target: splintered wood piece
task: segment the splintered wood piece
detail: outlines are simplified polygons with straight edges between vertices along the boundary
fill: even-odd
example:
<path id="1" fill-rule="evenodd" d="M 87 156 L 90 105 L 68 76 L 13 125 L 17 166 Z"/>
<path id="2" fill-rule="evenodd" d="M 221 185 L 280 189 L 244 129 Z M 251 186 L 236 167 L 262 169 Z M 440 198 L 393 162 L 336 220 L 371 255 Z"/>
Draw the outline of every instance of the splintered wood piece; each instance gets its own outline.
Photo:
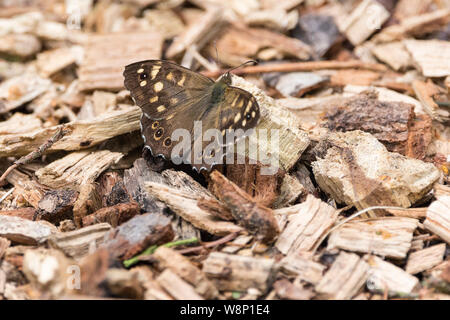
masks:
<path id="1" fill-rule="evenodd" d="M 210 9 L 198 20 L 194 23 L 192 23 L 187 27 L 183 33 L 176 37 L 166 52 L 166 57 L 171 59 L 177 56 L 186 50 L 186 49 L 195 44 L 198 50 L 199 50 L 215 36 L 222 28 L 224 24 L 223 17 L 223 12 L 221 8 L 217 7 Z"/>
<path id="2" fill-rule="evenodd" d="M 137 273 L 132 271 L 123 269 L 115 268 L 111 268 L 107 270 L 105 280 L 105 284 L 113 296 L 117 296 L 122 298 L 126 298 L 139 300 L 144 298 L 145 289 L 142 283 L 139 281 Z"/>
<path id="3" fill-rule="evenodd" d="M 394 216 L 399 217 L 406 217 L 418 219 L 426 218 L 427 208 L 408 208 L 406 209 L 386 209 L 386 211 Z"/>
<path id="4" fill-rule="evenodd" d="M 248 137 L 249 145 L 244 154 L 240 154 L 240 150 L 237 150 L 237 154 L 251 159 L 255 157 L 249 154 L 249 150 L 258 150 L 257 161 L 264 166 L 261 170 L 261 175 L 272 175 L 276 173 L 279 168 L 287 172 L 293 167 L 310 143 L 307 133 L 299 129 L 301 121 L 295 117 L 290 111 L 283 107 L 265 93 L 255 85 L 238 76 L 232 75 L 232 85 L 250 92 L 256 99 L 260 108 L 261 117 L 259 123 L 255 129 L 255 133 Z"/>
<path id="5" fill-rule="evenodd" d="M 156 280 L 160 286 L 166 290 L 173 297 L 178 300 L 204 300 L 204 298 L 199 295 L 195 290 L 193 286 L 188 283 L 181 278 L 175 273 L 169 269 L 165 269 L 156 279 Z"/>
<path id="6" fill-rule="evenodd" d="M 401 154 L 406 155 L 408 145 L 409 129 L 414 118 L 414 106 L 400 102 L 382 102 L 378 100 L 378 94 L 375 92 L 365 92 L 344 102 L 340 101 L 336 104 L 332 104 L 324 117 L 327 122 L 322 125 L 332 131 L 347 131 L 360 130 L 371 133 L 381 142 L 385 145 L 390 152 L 397 152 Z"/>
<path id="7" fill-rule="evenodd" d="M 38 209 L 36 212 L 36 218 L 39 220 L 45 220 L 50 222 L 54 224 L 58 223 L 63 220 L 68 219 L 73 219 L 73 214 L 72 209 L 78 196 L 78 192 L 68 189 L 61 189 L 59 190 L 53 190 L 47 191 L 41 199 L 38 204 Z"/>
<path id="8" fill-rule="evenodd" d="M 141 114 L 140 108 L 136 107 L 131 107 L 126 109 L 111 112 L 102 115 L 92 120 L 84 121 L 76 121 L 65 124 L 65 129 L 69 131 L 62 139 L 54 143 L 46 152 L 61 150 L 67 151 L 85 149 L 91 147 L 111 138 L 127 133 L 140 130 L 139 121 Z M 0 136 L 0 157 L 18 156 L 22 156 L 34 151 L 51 138 L 59 130 L 61 126 L 54 126 L 49 128 L 41 129 L 30 132 Z"/>
<path id="9" fill-rule="evenodd" d="M 126 189 L 137 203 L 138 202 L 144 212 L 154 212 L 162 213 L 167 207 L 164 203 L 160 201 L 155 197 L 147 192 L 145 188 L 145 183 L 152 182 L 164 183 L 165 179 L 162 175 L 152 170 L 144 159 L 138 158 L 134 163 L 132 168 L 124 171 L 124 184 Z"/>
<path id="10" fill-rule="evenodd" d="M 450 187 L 449 185 L 445 185 L 438 183 L 437 182 L 434 186 L 434 194 L 437 199 L 438 199 L 443 196 L 450 196 Z"/>
<path id="11" fill-rule="evenodd" d="M 6 113 L 13 110 L 43 94 L 51 88 L 52 82 L 48 79 L 41 78 L 37 73 L 27 72 L 27 73 L 16 76 L 5 81 L 0 84 L 0 114 Z"/>
<path id="12" fill-rule="evenodd" d="M 306 255 L 298 254 L 292 254 L 287 256 L 280 261 L 280 265 L 281 269 L 289 274 L 295 274 L 299 279 L 310 283 L 316 285 L 320 282 L 323 276 L 323 273 L 326 268 L 325 266 L 319 263 L 314 261 L 309 257 L 309 259 Z"/>
<path id="13" fill-rule="evenodd" d="M 230 26 L 223 35 L 217 42 L 217 49 L 222 55 L 221 60 L 231 65 L 242 63 L 252 58 L 258 57 L 258 53 L 263 49 L 272 48 L 284 56 L 292 56 L 302 60 L 307 60 L 311 58 L 313 51 L 311 47 L 301 41 L 266 29 L 258 28 L 248 28 L 241 26 Z"/>
<path id="14" fill-rule="evenodd" d="M 160 266 L 165 269 L 169 269 L 185 281 L 192 285 L 197 294 L 207 299 L 212 299 L 218 297 L 218 292 L 216 288 L 201 270 L 189 261 L 189 259 L 172 249 L 164 247 L 159 247 L 152 256 L 157 259 Z"/>
<path id="15" fill-rule="evenodd" d="M 31 249 L 26 251 L 23 258 L 23 271 L 31 285 L 42 292 L 44 292 L 52 298 L 59 298 L 68 289 L 69 277 L 72 273 L 68 271 L 70 266 L 73 265 L 73 261 L 65 256 L 61 251 L 50 249 L 38 248 L 40 249 Z"/>
<path id="16" fill-rule="evenodd" d="M 315 288 L 316 291 L 324 295 L 328 298 L 338 300 L 344 300 L 351 299 L 364 285 L 369 275 L 369 265 L 361 258 L 357 255 L 351 253 L 341 252 L 319 283 Z"/>
<path id="17" fill-rule="evenodd" d="M 445 123 L 450 120 L 450 112 L 448 109 L 442 108 L 434 101 L 434 96 L 445 95 L 446 90 L 436 85 L 429 79 L 427 82 L 417 80 L 413 82 L 413 87 L 415 94 L 419 99 L 422 103 L 426 112 L 435 120 Z"/>
<path id="18" fill-rule="evenodd" d="M 399 23 L 401 24 L 395 24 L 385 28 L 372 39 L 376 42 L 389 42 L 397 40 L 402 40 L 408 36 L 419 36 L 439 29 L 447 23 L 448 18 L 450 15 L 450 9 L 444 8 L 445 9 L 436 10 L 429 13 L 421 14 L 406 18 Z"/>
<path id="19" fill-rule="evenodd" d="M 406 266 L 406 272 L 412 274 L 416 274 L 428 270 L 442 262 L 445 254 L 446 248 L 446 243 L 442 243 L 417 251 L 413 252 L 409 255 Z"/>
<path id="20" fill-rule="evenodd" d="M 31 56 L 37 53 L 41 50 L 42 46 L 40 40 L 36 36 L 29 34 L 9 34 L 7 35 L 2 35 L 0 43 L 0 53 L 18 57 L 26 58 Z"/>
<path id="21" fill-rule="evenodd" d="M 395 42 L 385 43 L 377 45 L 371 49 L 372 53 L 380 60 L 388 64 L 392 68 L 397 71 L 405 69 L 412 65 L 412 60 L 410 55 L 403 42 L 401 41 L 393 41 Z"/>
<path id="22" fill-rule="evenodd" d="M 289 208 L 276 210 L 275 213 L 279 214 L 280 210 L 290 211 L 291 214 L 288 219 L 288 223 L 280 235 L 275 245 L 282 253 L 287 255 L 296 254 L 301 251 L 308 251 L 314 248 L 315 244 L 330 227 L 334 224 L 337 219 L 339 212 L 324 202 L 308 194 L 306 201 L 302 203 Z"/>
<path id="23" fill-rule="evenodd" d="M 380 2 L 369 0 L 364 0 L 353 10 L 350 15 L 345 18 L 339 26 L 341 30 L 347 37 L 350 42 L 355 46 L 359 45 L 367 39 L 383 25 L 390 17 L 390 13 Z"/>
<path id="24" fill-rule="evenodd" d="M 123 154 L 106 150 L 92 152 L 88 151 L 80 151 L 71 153 L 66 156 L 51 163 L 45 167 L 40 169 L 35 173 L 38 178 L 40 183 L 56 189 L 57 188 L 70 187 L 76 189 L 83 185 L 94 182 L 99 175 L 111 165 L 118 162 L 123 156 Z"/>
<path id="25" fill-rule="evenodd" d="M 85 47 L 85 55 L 81 66 L 78 73 L 81 90 L 107 89 L 112 90 L 119 90 L 123 88 L 123 69 L 128 64 L 142 60 L 155 59 L 160 59 L 161 57 L 163 38 L 159 33 L 146 31 L 142 32 L 135 31 L 131 33 L 115 33 L 104 35 L 90 35 Z"/>
<path id="26" fill-rule="evenodd" d="M 381 74 L 377 72 L 366 70 L 347 69 L 345 70 L 338 70 L 331 75 L 330 81 L 330 85 L 333 86 L 360 85 L 370 85 L 380 78 Z"/>
<path id="27" fill-rule="evenodd" d="M 358 210 L 378 205 L 387 206 L 398 206 L 407 208 L 422 198 L 432 187 L 439 177 L 439 170 L 432 164 L 409 158 L 396 153 L 391 153 L 371 134 L 357 130 L 343 133 L 337 132 L 331 133 L 319 143 L 315 150 L 318 160 L 312 163 L 313 172 L 317 182 L 323 191 L 331 195 L 333 199 L 340 203 L 344 203 L 348 205 L 355 205 Z M 375 212 L 368 213 L 373 216 Z"/>
<path id="28" fill-rule="evenodd" d="M 212 234 L 219 235 L 223 235 L 229 233 L 242 231 L 242 228 L 230 222 L 217 220 L 214 215 L 198 207 L 196 202 L 200 199 L 196 195 L 170 187 L 165 184 L 151 182 L 147 182 L 145 185 L 146 191 L 157 199 L 164 202 L 172 211 L 197 228 L 204 230 Z"/>
<path id="29" fill-rule="evenodd" d="M 214 194 L 230 209 L 231 213 L 237 222 L 248 230 L 252 234 L 263 241 L 268 242 L 272 242 L 279 232 L 279 228 L 273 212 L 272 210 L 261 205 L 253 199 L 244 191 L 216 170 L 210 174 L 211 183 L 210 187 Z"/>
<path id="30" fill-rule="evenodd" d="M 346 223 L 335 230 L 329 236 L 327 249 L 337 248 L 351 251 L 367 253 L 373 253 L 382 256 L 397 258 L 405 258 L 410 249 L 414 231 L 418 225 L 418 220 L 410 218 L 398 217 L 386 217 L 384 218 L 369 219 L 357 221 L 353 221 Z"/>
<path id="31" fill-rule="evenodd" d="M 8 210 L 0 211 L 0 215 L 8 216 L 12 216 L 21 218 L 29 220 L 33 220 L 35 218 L 36 214 L 36 209 L 31 207 L 23 207 L 25 208 L 21 208 L 12 210 Z"/>
<path id="32" fill-rule="evenodd" d="M 245 291 L 250 288 L 255 288 L 259 290 L 263 293 L 268 290 L 275 277 L 275 262 L 273 259 L 259 258 L 227 254 L 213 251 L 203 263 L 203 270 L 207 275 L 215 284 L 220 291 Z"/>
<path id="33" fill-rule="evenodd" d="M 280 189 L 279 194 L 273 205 L 274 208 L 282 208 L 292 204 L 298 199 L 302 196 L 306 196 L 308 192 L 306 188 L 305 188 L 297 177 L 287 174 L 286 174 L 283 179 Z"/>
<path id="34" fill-rule="evenodd" d="M 81 56 L 83 52 L 82 46 L 74 46 L 70 47 L 64 47 L 43 52 L 37 55 L 37 67 L 40 74 L 44 77 L 48 77 L 54 74 L 79 61 L 79 56 Z"/>
<path id="35" fill-rule="evenodd" d="M 253 238 L 253 236 L 243 235 L 239 235 L 233 241 L 229 242 L 227 246 L 224 247 L 221 251 L 225 253 L 233 254 L 237 252 L 247 245 Z"/>
<path id="36" fill-rule="evenodd" d="M 92 226 L 82 228 L 77 230 L 55 234 L 49 238 L 49 245 L 62 251 L 67 255 L 77 260 L 79 260 L 99 247 L 103 243 L 104 235 L 112 229 L 110 225 L 106 223 L 99 223 Z"/>
<path id="37" fill-rule="evenodd" d="M 388 291 L 388 294 L 396 295 L 403 294 L 409 294 L 419 285 L 419 280 L 402 269 L 376 256 L 369 255 L 365 255 L 364 259 L 370 267 L 369 272 L 369 277 L 367 281 L 367 286 L 369 290 L 383 292 Z"/>
<path id="38" fill-rule="evenodd" d="M 102 208 L 91 214 L 82 218 L 82 225 L 85 226 L 94 225 L 98 223 L 103 222 L 109 223 L 112 227 L 116 227 L 129 220 L 140 213 L 140 207 L 138 203 L 133 201 L 128 203 L 122 203 L 112 206 Z"/>
<path id="39" fill-rule="evenodd" d="M 175 237 L 169 219 L 159 214 L 146 213 L 148 214 L 136 216 L 118 227 L 110 231 L 104 236 L 104 243 L 100 246 L 107 249 L 111 255 L 122 260 L 126 260 L 141 252 L 148 247 L 155 244 L 160 245 L 170 241 Z"/>
<path id="40" fill-rule="evenodd" d="M 424 222 L 425 229 L 426 228 L 437 235 L 449 244 L 450 244 L 450 218 L 449 214 L 450 210 L 450 195 L 444 195 L 446 196 L 441 196 L 428 207 L 426 219 Z"/>
<path id="41" fill-rule="evenodd" d="M 5 253 L 7 248 L 10 246 L 11 242 L 7 239 L 3 237 L 0 237 L 0 259 L 2 259 L 4 254 Z"/>
<path id="42" fill-rule="evenodd" d="M 430 40 L 405 40 L 404 42 L 407 49 L 411 55 L 414 62 L 425 77 L 444 77 L 450 75 L 450 45 L 448 41 Z"/>
<path id="43" fill-rule="evenodd" d="M 42 122 L 36 115 L 32 114 L 24 114 L 19 112 L 15 112 L 8 120 L 0 122 L 0 134 L 2 135 L 22 133 L 29 132 L 42 128 Z"/>
<path id="44" fill-rule="evenodd" d="M 44 242 L 53 234 L 58 232 L 56 228 L 52 225 L 46 222 L 36 221 L 38 222 L 31 221 L 17 217 L 0 215 L 0 237 L 8 238 L 11 242 L 16 243 L 28 245 L 35 245 L 40 244 Z"/>

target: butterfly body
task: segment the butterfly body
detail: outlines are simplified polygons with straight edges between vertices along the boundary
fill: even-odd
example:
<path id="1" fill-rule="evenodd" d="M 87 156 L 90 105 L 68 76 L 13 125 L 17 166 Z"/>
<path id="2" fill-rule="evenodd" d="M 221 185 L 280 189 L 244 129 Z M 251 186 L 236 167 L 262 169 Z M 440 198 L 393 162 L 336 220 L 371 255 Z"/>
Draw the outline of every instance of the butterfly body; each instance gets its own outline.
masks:
<path id="1" fill-rule="evenodd" d="M 124 76 L 124 84 L 129 91 L 136 104 L 142 109 L 141 126 L 142 135 L 147 148 L 149 148 L 154 156 L 162 156 L 169 159 L 173 148 L 172 133 L 178 129 L 186 129 L 193 137 L 194 131 L 194 123 L 199 121 L 203 134 L 209 129 L 217 129 L 224 139 L 227 130 L 241 129 L 245 130 L 255 127 L 259 119 L 259 107 L 254 97 L 248 92 L 236 87 L 231 86 L 231 76 L 228 72 L 215 82 L 207 77 L 180 66 L 174 63 L 162 60 L 148 60 L 131 64 L 125 67 Z M 197 164 L 192 157 L 191 162 L 196 170 L 210 169 L 212 165 L 202 162 Z M 201 145 L 203 150 L 210 141 L 203 141 Z M 189 145 L 193 148 L 195 142 L 193 138 Z"/>

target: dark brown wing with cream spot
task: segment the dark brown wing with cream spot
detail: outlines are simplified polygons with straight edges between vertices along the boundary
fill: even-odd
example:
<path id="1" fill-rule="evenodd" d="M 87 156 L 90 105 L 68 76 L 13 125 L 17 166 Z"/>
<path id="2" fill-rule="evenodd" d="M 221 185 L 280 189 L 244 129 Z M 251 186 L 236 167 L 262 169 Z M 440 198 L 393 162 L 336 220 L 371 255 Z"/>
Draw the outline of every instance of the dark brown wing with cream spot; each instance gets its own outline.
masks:
<path id="1" fill-rule="evenodd" d="M 131 64 L 125 67 L 124 75 L 125 79 L 124 82 L 125 86 L 130 92 L 132 97 L 137 105 L 142 108 L 143 112 L 151 119 L 166 119 L 177 112 L 179 113 L 187 110 L 191 106 L 187 102 L 192 100 L 197 101 L 205 95 L 210 87 L 214 84 L 214 81 L 200 74 L 170 62 L 162 60 L 148 60 Z"/>

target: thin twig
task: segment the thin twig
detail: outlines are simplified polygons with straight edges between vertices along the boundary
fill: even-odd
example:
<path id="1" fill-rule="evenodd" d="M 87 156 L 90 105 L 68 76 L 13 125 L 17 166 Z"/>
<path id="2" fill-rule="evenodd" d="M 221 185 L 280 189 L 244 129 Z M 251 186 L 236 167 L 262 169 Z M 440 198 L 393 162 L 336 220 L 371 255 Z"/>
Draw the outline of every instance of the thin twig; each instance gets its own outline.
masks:
<path id="1" fill-rule="evenodd" d="M 238 233 L 232 233 L 226 236 L 225 236 L 220 239 L 211 242 L 205 243 L 200 246 L 178 250 L 177 252 L 181 254 L 193 253 L 194 252 L 201 251 L 208 248 L 215 247 L 230 241 L 237 237 Z"/>
<path id="2" fill-rule="evenodd" d="M 15 187 L 12 188 L 5 194 L 0 198 L 0 203 L 2 202 L 14 191 Z"/>
<path id="3" fill-rule="evenodd" d="M 316 61 L 302 62 L 280 63 L 271 63 L 260 65 L 244 67 L 237 69 L 232 72 L 237 75 L 248 74 L 253 74 L 273 72 L 284 72 L 305 71 L 309 71 L 327 69 L 363 69 L 383 72 L 387 70 L 386 66 L 376 63 L 368 63 L 357 60 L 350 61 Z M 214 71 L 203 71 L 202 74 L 209 77 L 215 78 L 228 71 L 222 68 L 221 70 Z"/>
<path id="4" fill-rule="evenodd" d="M 64 125 L 61 125 L 52 137 L 39 147 L 35 150 L 24 156 L 19 159 L 4 172 L 0 178 L 0 187 L 4 181 L 11 172 L 12 171 L 21 165 L 26 164 L 34 160 L 43 155 L 44 152 L 51 147 L 54 143 L 58 141 L 65 135 L 69 132 Z"/>

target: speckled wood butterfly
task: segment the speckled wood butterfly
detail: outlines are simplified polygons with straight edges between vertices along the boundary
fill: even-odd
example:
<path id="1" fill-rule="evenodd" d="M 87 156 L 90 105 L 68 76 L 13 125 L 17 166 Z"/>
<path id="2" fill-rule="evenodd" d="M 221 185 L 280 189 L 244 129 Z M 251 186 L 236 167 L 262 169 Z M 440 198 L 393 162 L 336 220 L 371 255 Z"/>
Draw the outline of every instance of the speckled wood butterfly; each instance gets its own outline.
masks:
<path id="1" fill-rule="evenodd" d="M 171 153 L 175 143 L 171 134 L 177 129 L 186 129 L 190 134 L 191 139 L 189 146 L 193 151 L 196 140 L 194 132 L 194 123 L 200 121 L 202 132 L 213 128 L 224 137 L 228 131 L 240 129 L 247 130 L 256 126 L 260 116 L 259 106 L 255 98 L 248 92 L 239 88 L 231 86 L 231 76 L 228 71 L 216 82 L 207 77 L 171 62 L 162 60 L 148 60 L 131 64 L 125 67 L 124 76 L 124 84 L 129 91 L 136 104 L 142 109 L 141 126 L 142 135 L 146 146 L 154 156 L 162 156 L 167 159 L 171 157 Z M 208 156 L 212 157 L 216 151 L 223 150 L 225 144 L 217 144 L 218 149 L 206 151 L 207 146 L 212 141 L 201 141 L 201 154 L 190 153 L 191 158 L 189 162 L 198 171 L 202 169 L 210 170 L 214 163 L 207 163 L 204 159 Z"/>

